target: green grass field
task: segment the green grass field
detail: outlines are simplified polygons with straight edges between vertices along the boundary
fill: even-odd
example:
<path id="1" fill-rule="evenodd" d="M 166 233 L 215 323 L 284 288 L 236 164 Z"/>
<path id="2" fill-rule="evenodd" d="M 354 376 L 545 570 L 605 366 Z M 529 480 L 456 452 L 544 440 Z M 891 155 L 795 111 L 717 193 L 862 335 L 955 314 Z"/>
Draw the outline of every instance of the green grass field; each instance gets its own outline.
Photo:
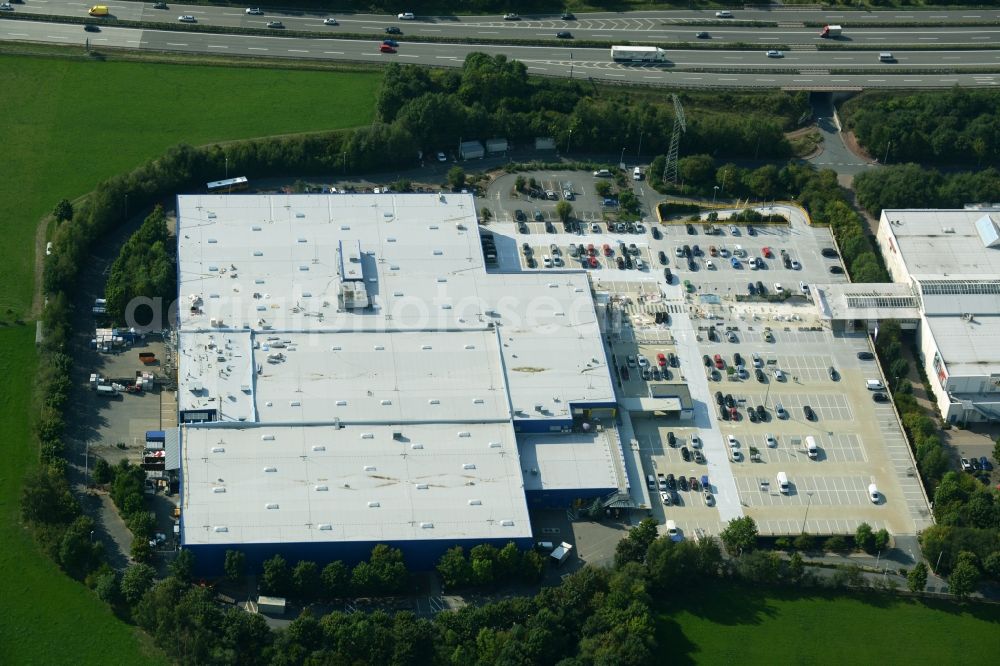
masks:
<path id="1" fill-rule="evenodd" d="M 163 657 L 148 647 L 142 634 L 118 620 L 88 589 L 64 576 L 39 550 L 18 524 L 18 501 L 22 476 L 38 458 L 30 437 L 28 414 L 35 359 L 34 325 L 16 326 L 11 322 L 29 311 L 33 291 L 34 241 L 37 222 L 62 198 L 73 199 L 91 190 L 101 179 L 130 169 L 180 142 L 196 145 L 243 138 L 357 126 L 371 121 L 379 74 L 345 73 L 85 61 L 1 56 L 0 81 L 6 112 L 0 135 L 5 171 L 0 182 L 0 224 L 5 240 L 0 246 L 0 321 L 0 427 L 4 433 L 0 453 L 0 600 L 0 664 L 111 664 L 160 663 Z M 232 175 L 239 173 L 239 165 L 230 165 Z"/>
<path id="2" fill-rule="evenodd" d="M 25 313 L 31 304 L 34 255 L 33 242 L 37 221 L 62 198 L 72 199 L 87 192 L 100 180 L 131 168 L 180 142 L 197 145 L 218 141 L 364 125 L 372 119 L 375 93 L 381 77 L 376 73 L 354 73 L 49 59 L 4 56 L 0 79 L 7 112 L 0 128 L 5 170 L 0 183 L 0 224 L 5 242 L 0 245 L 0 312 Z M 231 175 L 239 175 L 239 165 L 230 164 Z"/>
<path id="3" fill-rule="evenodd" d="M 744 586 L 710 586 L 693 598 L 683 597 L 667 601 L 673 610 L 660 614 L 657 635 L 659 645 L 674 663 L 730 664 L 735 663 L 847 664 L 980 664 L 992 662 L 1000 650 L 1000 606 L 958 606 L 946 603 L 903 600 L 874 594 L 856 597 L 838 596 L 822 592 L 797 594 L 777 590 L 762 592 Z"/>

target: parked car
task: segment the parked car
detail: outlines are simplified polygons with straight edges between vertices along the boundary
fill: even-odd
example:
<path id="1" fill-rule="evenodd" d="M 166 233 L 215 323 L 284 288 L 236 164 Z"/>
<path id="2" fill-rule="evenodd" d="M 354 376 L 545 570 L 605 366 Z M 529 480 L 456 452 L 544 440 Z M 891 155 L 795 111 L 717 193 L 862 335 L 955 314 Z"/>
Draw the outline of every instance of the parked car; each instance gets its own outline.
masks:
<path id="1" fill-rule="evenodd" d="M 877 403 L 889 403 L 889 398 L 887 394 L 883 392 L 874 392 L 872 396 L 873 401 Z"/>
<path id="2" fill-rule="evenodd" d="M 961 467 L 963 471 L 970 472 L 973 470 L 972 466 L 969 460 L 963 457 L 960 460 Z"/>
<path id="3" fill-rule="evenodd" d="M 807 420 L 812 421 L 817 420 L 817 416 L 813 409 L 809 405 L 805 405 L 803 408 L 804 415 Z"/>
<path id="4" fill-rule="evenodd" d="M 691 455 L 690 451 L 686 446 L 682 446 L 680 450 L 682 458 L 685 462 L 689 462 L 691 459 Z"/>
<path id="5" fill-rule="evenodd" d="M 859 351 L 856 356 L 860 360 L 874 360 L 875 356 L 872 352 L 864 351 Z"/>

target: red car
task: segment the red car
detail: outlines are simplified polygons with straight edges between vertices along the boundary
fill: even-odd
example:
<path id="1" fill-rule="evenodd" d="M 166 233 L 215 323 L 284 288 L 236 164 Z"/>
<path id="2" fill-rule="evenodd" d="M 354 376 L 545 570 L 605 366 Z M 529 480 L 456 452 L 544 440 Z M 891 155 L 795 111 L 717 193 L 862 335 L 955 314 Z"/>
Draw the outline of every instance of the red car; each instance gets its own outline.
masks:
<path id="1" fill-rule="evenodd" d="M 387 44 L 380 44 L 380 53 L 397 53 L 397 49 Z"/>
<path id="2" fill-rule="evenodd" d="M 661 368 L 667 365 L 667 360 L 664 354 L 662 353 L 657 353 L 656 359 L 657 357 L 658 364 Z"/>
<path id="3" fill-rule="evenodd" d="M 770 247 L 765 247 L 762 249 L 762 253 L 765 258 L 771 258 L 773 257 L 773 253 Z"/>
<path id="4" fill-rule="evenodd" d="M 719 354 L 714 354 L 714 361 L 716 368 L 720 370 L 724 368 L 724 361 Z"/>
<path id="5" fill-rule="evenodd" d="M 587 249 L 588 255 L 592 257 L 596 256 L 596 249 L 594 245 L 593 244 L 589 244 Z"/>
<path id="6" fill-rule="evenodd" d="M 604 255 L 610 257 L 612 254 L 612 250 L 610 246 L 611 245 L 605 244 L 603 246 L 603 251 Z"/>
<path id="7" fill-rule="evenodd" d="M 598 263 L 597 259 L 593 256 L 592 256 L 590 257 L 589 258 L 589 266 L 592 268 L 596 268 L 598 267 Z"/>

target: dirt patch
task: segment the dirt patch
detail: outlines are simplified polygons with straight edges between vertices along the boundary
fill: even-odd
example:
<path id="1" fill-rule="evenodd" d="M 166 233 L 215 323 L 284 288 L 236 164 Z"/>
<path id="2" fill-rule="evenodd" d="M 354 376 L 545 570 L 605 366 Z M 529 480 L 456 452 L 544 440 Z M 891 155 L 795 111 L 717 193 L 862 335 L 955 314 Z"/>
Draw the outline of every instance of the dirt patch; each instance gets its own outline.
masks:
<path id="1" fill-rule="evenodd" d="M 855 155 L 870 162 L 877 162 L 877 160 L 873 159 L 860 145 L 852 131 L 843 130 L 841 134 L 845 146 Z"/>

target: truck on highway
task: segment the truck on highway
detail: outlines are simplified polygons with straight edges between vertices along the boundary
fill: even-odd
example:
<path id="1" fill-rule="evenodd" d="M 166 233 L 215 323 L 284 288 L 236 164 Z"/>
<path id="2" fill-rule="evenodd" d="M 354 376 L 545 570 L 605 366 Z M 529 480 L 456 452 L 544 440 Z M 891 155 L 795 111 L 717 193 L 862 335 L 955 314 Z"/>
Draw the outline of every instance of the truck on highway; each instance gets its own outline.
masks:
<path id="1" fill-rule="evenodd" d="M 833 38 L 840 37 L 842 33 L 842 26 L 838 25 L 825 25 L 820 34 L 820 38 Z"/>
<path id="2" fill-rule="evenodd" d="M 651 46 L 611 46 L 611 56 L 614 61 L 619 62 L 666 62 L 666 51 L 657 47 Z"/>

